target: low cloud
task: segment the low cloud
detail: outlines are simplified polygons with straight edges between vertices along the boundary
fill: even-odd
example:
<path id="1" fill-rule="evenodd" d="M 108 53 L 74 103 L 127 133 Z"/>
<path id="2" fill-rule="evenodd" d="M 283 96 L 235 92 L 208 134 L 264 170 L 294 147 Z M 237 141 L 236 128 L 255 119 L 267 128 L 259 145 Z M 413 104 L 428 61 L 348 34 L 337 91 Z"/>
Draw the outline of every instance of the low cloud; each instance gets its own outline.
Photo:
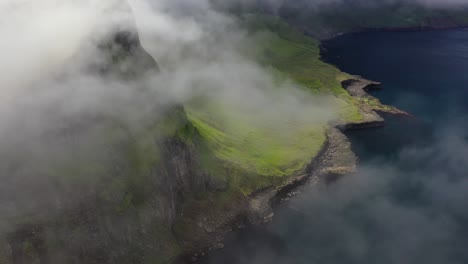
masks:
<path id="1" fill-rule="evenodd" d="M 225 252 L 221 252 L 205 263 L 216 263 L 222 260 L 228 263 L 249 263 L 253 264 L 274 263 L 402 263 L 464 263 L 468 257 L 466 247 L 468 195 L 466 191 L 468 187 L 468 143 L 466 139 L 466 128 L 457 122 L 446 124 L 436 131 L 433 141 L 425 146 L 405 147 L 395 160 L 379 159 L 365 161 L 356 173 L 345 177 L 330 185 L 322 184 L 308 187 L 299 195 L 279 210 L 273 223 L 264 230 L 260 231 L 251 236 L 245 234 L 233 242 L 227 244 Z M 221 254 L 229 257 L 224 259 Z"/>
<path id="2" fill-rule="evenodd" d="M 0 54 L 2 58 L 0 82 L 0 152 L 3 157 L 0 166 L 2 184 L 0 210 L 5 219 L 38 212 L 52 212 L 80 199 L 88 191 L 76 188 L 75 183 L 82 183 L 92 190 L 99 177 L 87 174 L 87 166 L 108 173 L 107 167 L 115 168 L 116 144 L 109 143 L 109 129 L 113 126 L 123 127 L 132 133 L 149 125 L 163 115 L 171 106 L 188 104 L 194 97 L 204 96 L 214 101 L 228 104 L 241 114 L 251 118 L 251 113 L 257 113 L 256 118 L 249 121 L 251 125 L 273 125 L 292 119 L 303 123 L 325 122 L 336 117 L 336 110 L 327 103 L 330 98 L 317 97 L 303 91 L 299 85 L 287 80 L 279 82 L 272 73 L 244 54 L 244 49 L 252 43 L 233 18 L 213 10 L 209 1 L 155 1 L 133 0 L 128 2 L 117 0 L 58 1 L 52 0 L 10 0 L 0 3 L 0 31 L 3 40 L 0 44 Z M 160 74 L 144 75 L 137 79 L 123 80 L 117 76 L 105 76 L 91 70 L 95 63 L 108 59 L 98 47 L 119 31 L 133 30 L 139 29 L 142 44 L 156 60 L 160 68 Z M 73 175 L 59 175 L 55 167 L 68 167 Z M 71 176 L 73 184 L 66 184 Z"/>

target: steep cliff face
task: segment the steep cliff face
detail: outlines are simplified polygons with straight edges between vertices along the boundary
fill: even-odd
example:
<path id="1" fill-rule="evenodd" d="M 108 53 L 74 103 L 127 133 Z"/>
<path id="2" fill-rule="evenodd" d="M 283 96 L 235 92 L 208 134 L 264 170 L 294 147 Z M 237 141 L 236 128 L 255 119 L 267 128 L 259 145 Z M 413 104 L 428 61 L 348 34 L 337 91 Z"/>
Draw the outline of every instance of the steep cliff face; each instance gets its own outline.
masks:
<path id="1" fill-rule="evenodd" d="M 95 65 L 100 73 L 104 75 L 109 74 L 116 74 L 121 77 L 130 78 L 137 78 L 148 71 L 152 71 L 155 73 L 160 69 L 154 59 L 145 51 L 141 45 L 136 29 L 131 30 L 127 29 L 121 29 L 106 40 L 101 42 L 98 47 L 101 52 L 104 56 L 104 61 L 101 61 L 99 64 Z"/>
<path id="2" fill-rule="evenodd" d="M 5 263 L 158 263 L 167 261 L 181 252 L 171 228 L 182 211 L 182 204 L 196 193 L 204 193 L 217 184 L 200 168 L 198 159 L 199 155 L 197 133 L 188 121 L 181 107 L 171 108 L 161 119 L 155 121 L 154 125 L 159 128 L 150 127 L 144 128 L 142 132 L 135 134 L 121 129 L 122 135 L 111 140 L 112 149 L 104 155 L 111 155 L 111 161 L 103 171 L 91 167 L 91 160 L 86 159 L 80 166 L 90 166 L 84 172 L 93 181 L 82 179 L 68 179 L 67 170 L 60 170 L 66 180 L 54 190 L 54 197 L 46 197 L 47 201 L 58 200 L 53 204 L 28 210 L 26 215 L 22 212 L 10 219 L 6 229 L 1 229 L 5 238 L 3 248 Z M 74 129 L 74 133 L 82 133 L 93 128 L 98 123 L 109 122 L 104 118 L 93 121 L 86 121 L 80 130 Z M 170 130 L 161 134 L 162 127 Z M 104 130 L 108 129 L 110 125 L 106 124 Z M 112 126 L 114 131 L 120 128 Z M 81 173 L 77 177 L 84 177 Z"/>
<path id="3" fill-rule="evenodd" d="M 17 264 L 32 263 L 158 263 L 167 261 L 180 253 L 179 246 L 173 235 L 172 228 L 184 202 L 196 193 L 203 193 L 212 188 L 219 188 L 220 183 L 211 179 L 201 168 L 199 162 L 201 140 L 181 106 L 159 106 L 156 101 L 141 119 L 137 126 L 127 120 L 128 111 L 125 105 L 115 108 L 126 116 L 121 119 L 115 113 L 88 111 L 71 114 L 37 137 L 38 142 L 37 153 L 28 153 L 24 151 L 6 152 L 7 156 L 0 163 L 2 174 L 10 174 L 11 182 L 10 191 L 2 194 L 2 203 L 9 208 L 0 224 L 1 241 L 0 262 Z M 148 83 L 139 83 L 147 74 L 157 74 L 159 69 L 154 59 L 142 48 L 134 26 L 117 27 L 96 41 L 97 45 L 79 55 L 100 54 L 98 58 L 91 60 L 84 71 L 104 81 L 138 91 L 128 91 L 129 102 L 139 102 L 146 97 L 154 98 Z M 62 79 L 70 78 L 71 74 L 65 74 Z"/>
<path id="4" fill-rule="evenodd" d="M 16 225 L 14 231 L 8 234 L 8 241 L 11 252 L 12 263 L 33 263 L 38 260 L 42 263 L 160 263 L 179 253 L 178 245 L 173 236 L 171 227 L 180 209 L 181 202 L 194 191 L 204 191 L 206 183 L 196 177 L 197 171 L 195 148 L 176 137 L 161 137 L 154 135 L 154 144 L 146 146 L 157 151 L 159 158 L 150 164 L 137 164 L 142 161 L 134 160 L 121 152 L 121 159 L 114 164 L 117 170 L 108 177 L 104 177 L 92 190 L 84 189 L 84 197 L 73 201 L 63 203 L 63 208 L 54 208 L 54 215 L 47 215 L 39 219 L 32 218 L 25 220 L 24 224 Z M 123 144 L 123 148 L 134 148 L 133 138 Z M 141 155 L 155 155 L 151 153 L 141 153 Z"/>

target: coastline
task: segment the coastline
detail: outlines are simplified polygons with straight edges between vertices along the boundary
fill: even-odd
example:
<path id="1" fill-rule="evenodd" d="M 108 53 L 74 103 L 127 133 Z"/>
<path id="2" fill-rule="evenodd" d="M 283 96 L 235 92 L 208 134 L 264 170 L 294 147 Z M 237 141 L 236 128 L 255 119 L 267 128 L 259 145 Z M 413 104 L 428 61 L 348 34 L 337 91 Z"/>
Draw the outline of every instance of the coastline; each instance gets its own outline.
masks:
<path id="1" fill-rule="evenodd" d="M 256 226 L 266 224 L 272 221 L 275 215 L 275 210 L 282 204 L 301 193 L 301 188 L 309 184 L 314 185 L 322 181 L 329 184 L 348 174 L 355 172 L 359 161 L 352 149 L 350 140 L 346 135 L 346 131 L 384 127 L 386 123 L 379 113 L 386 113 L 394 115 L 413 117 L 412 115 L 395 107 L 382 104 L 378 99 L 367 93 L 375 89 L 382 89 L 381 83 L 365 79 L 359 76 L 351 76 L 353 77 L 342 82 L 342 87 L 357 100 L 363 119 L 358 122 L 337 122 L 331 123 L 327 134 L 327 139 L 318 154 L 314 157 L 301 175 L 292 177 L 280 186 L 272 186 L 266 189 L 257 191 L 248 198 L 234 215 L 230 212 L 222 225 L 216 230 L 209 230 L 213 241 L 207 241 L 210 246 L 201 247 L 196 250 L 184 253 L 174 263 L 199 263 L 202 258 L 210 252 L 224 248 L 224 240 L 227 234 L 236 230 L 242 229 L 250 225 Z"/>
<path id="2" fill-rule="evenodd" d="M 313 67 L 308 68 L 301 64 L 301 69 L 311 69 L 302 75 L 328 80 L 319 86 L 332 89 L 340 95 L 345 95 L 346 102 L 352 105 L 353 123 L 335 120 L 321 125 L 320 140 L 313 152 L 307 151 L 299 169 L 286 175 L 279 180 L 256 185 L 247 191 L 231 190 L 228 181 L 214 177 L 218 172 L 211 173 L 200 168 L 199 141 L 204 143 L 196 126 L 182 107 L 177 106 L 169 117 L 177 124 L 183 123 L 184 139 L 179 138 L 179 131 L 171 132 L 161 140 L 156 141 L 152 135 L 149 148 L 162 148 L 162 162 L 152 165 L 150 177 L 162 175 L 163 187 L 168 191 L 160 197 L 170 197 L 159 204 L 159 189 L 149 185 L 152 181 L 144 181 L 151 189 L 151 213 L 155 220 L 162 215 L 168 219 L 164 221 L 149 221 L 143 222 L 133 216 L 140 216 L 138 210 L 145 210 L 142 206 L 133 208 L 131 192 L 126 191 L 124 196 L 115 195 L 118 207 L 113 213 L 118 220 L 123 219 L 129 232 L 118 234 L 118 240 L 132 242 L 121 247 L 103 240 L 103 251 L 95 254 L 87 244 L 91 240 L 80 240 L 73 237 L 55 237 L 53 242 L 62 240 L 79 245 L 77 241 L 83 244 L 81 251 L 93 258 L 113 257 L 123 253 L 125 246 L 131 254 L 145 256 L 129 246 L 138 241 L 135 245 L 155 256 L 157 263 L 162 251 L 161 263 L 200 263 L 206 255 L 223 248 L 229 239 L 228 233 L 249 231 L 257 226 L 261 227 L 280 218 L 282 206 L 289 206 L 295 196 L 307 197 L 305 190 L 318 184 L 333 185 L 339 180 L 344 182 L 355 173 L 362 158 L 359 147 L 353 148 L 353 131 L 361 131 L 370 144 L 380 147 L 376 142 L 385 142 L 379 132 L 393 133 L 393 117 L 415 121 L 416 117 L 391 105 L 385 105 L 377 98 L 371 95 L 372 91 L 382 89 L 382 83 L 345 73 L 336 64 L 330 76 Z M 0 264 L 5 257 L 22 258 L 28 254 L 30 241 L 39 241 L 32 249 L 42 254 L 41 250 L 50 246 L 47 235 L 49 227 L 78 230 L 81 237 L 91 234 L 90 238 L 98 241 L 98 232 L 105 234 L 108 225 L 116 224 L 102 221 L 99 200 L 83 199 L 85 203 L 65 209 L 48 219 L 45 213 L 38 216 L 33 225 L 27 225 L 30 220 L 21 220 L 26 225 L 19 225 L 6 239 L 8 245 L 0 244 Z M 301 30 L 305 35 L 314 36 L 313 62 L 319 61 L 332 65 L 326 58 L 328 41 L 344 35 L 372 34 L 372 32 L 414 32 L 468 30 L 467 25 L 437 26 L 372 28 L 340 33 L 327 32 L 323 34 L 324 38 Z M 351 60 L 350 72 L 354 71 L 357 64 L 367 59 Z M 114 159 L 119 171 L 122 163 L 131 159 Z M 236 176 L 249 176 L 247 171 L 235 171 Z M 138 144 L 135 152 L 145 151 L 147 147 L 140 149 Z M 125 145 L 128 141 L 120 139 L 119 145 Z M 297 56 L 291 56 L 293 63 L 297 63 Z M 374 61 L 379 57 L 366 56 Z M 387 125 L 388 120 L 389 129 L 379 130 Z M 142 137 L 142 144 L 146 144 L 146 137 Z M 387 70 L 391 75 L 398 71 Z M 142 55 L 149 56 L 143 48 Z M 368 156 L 375 157 L 375 153 L 370 152 Z M 371 46 L 377 46 L 372 42 L 366 42 Z M 140 134 L 136 136 L 140 145 Z M 303 61 L 311 60 L 308 55 Z M 114 180 L 108 185 L 113 187 Z M 241 243 L 250 241 L 242 239 Z M 12 222 L 20 221 L 14 218 Z M 405 36 L 412 34 L 401 33 Z M 150 229 L 157 226 L 156 230 Z"/>
<path id="3" fill-rule="evenodd" d="M 342 83 L 344 89 L 348 91 L 355 99 L 365 98 L 369 100 L 372 100 L 378 104 L 373 105 L 366 103 L 360 103 L 359 107 L 364 118 L 359 122 L 331 123 L 329 129 L 326 142 L 319 153 L 306 168 L 306 174 L 291 178 L 287 183 L 272 190 L 266 190 L 257 194 L 250 199 L 250 219 L 252 224 L 257 224 L 268 223 L 274 217 L 274 209 L 281 203 L 298 194 L 297 189 L 306 184 L 315 184 L 320 180 L 330 183 L 345 175 L 355 171 L 359 161 L 357 157 L 351 148 L 351 143 L 346 135 L 346 132 L 352 130 L 377 128 L 386 126 L 385 119 L 381 117 L 379 113 L 385 113 L 394 115 L 405 116 L 414 118 L 412 115 L 395 107 L 382 104 L 378 99 L 367 93 L 370 89 L 381 89 L 381 83 L 376 82 L 365 79 L 359 76 L 353 76 L 353 78 L 347 80 Z M 347 85 L 347 82 L 352 82 L 352 85 Z M 259 202 L 264 204 L 258 207 Z M 369 88 L 378 86 L 380 88 Z M 252 218 L 252 214 L 256 215 Z M 358 94 L 355 93 L 359 90 Z"/>
<path id="4" fill-rule="evenodd" d="M 369 94 L 370 91 L 383 89 L 382 83 L 366 79 L 360 76 L 350 75 L 350 78 L 341 82 L 342 88 L 348 92 L 355 100 L 363 119 L 357 122 L 344 122 L 336 121 L 330 123 L 325 142 L 317 155 L 313 158 L 300 175 L 292 175 L 282 184 L 278 186 L 271 186 L 265 189 L 260 189 L 241 201 L 233 201 L 236 205 L 212 218 L 205 219 L 197 225 L 204 233 L 204 239 L 188 242 L 190 250 L 184 251 L 174 262 L 178 264 L 189 263 L 198 263 L 210 252 L 224 248 L 225 237 L 230 233 L 251 226 L 265 225 L 272 221 L 275 215 L 275 211 L 282 204 L 301 193 L 301 188 L 309 184 L 317 184 L 322 181 L 328 184 L 333 182 L 348 174 L 355 172 L 359 162 L 358 158 L 351 148 L 351 143 L 346 134 L 347 131 L 355 130 L 380 128 L 386 126 L 386 121 L 379 113 L 415 118 L 414 116 L 393 106 L 382 104 L 379 99 Z M 461 28 L 468 28 L 468 26 L 456 26 L 454 27 L 424 27 L 402 28 L 371 29 L 345 33 L 338 33 L 327 39 L 319 38 L 320 43 L 320 55 L 323 51 L 323 43 L 332 38 L 347 34 L 355 34 L 380 31 L 384 32 L 391 31 L 422 31 L 441 30 Z M 302 32 L 310 37 L 310 33 Z"/>
<path id="5" fill-rule="evenodd" d="M 228 249 L 214 253 L 214 263 L 218 260 L 223 259 L 223 254 L 230 256 L 237 255 L 246 257 L 240 257 L 240 261 L 236 259 L 233 263 L 247 262 L 257 258 L 257 250 L 262 252 L 264 246 L 267 253 L 263 253 L 267 258 L 271 256 L 275 257 L 272 262 L 285 259 L 294 260 L 297 258 L 301 261 L 307 261 L 317 255 L 321 256 L 323 243 L 328 247 L 337 245 L 338 251 L 341 239 L 341 234 L 333 234 L 326 244 L 319 238 L 330 234 L 328 230 L 325 226 L 329 223 L 336 223 L 325 217 L 320 220 L 320 224 L 316 225 L 310 223 L 317 223 L 312 219 L 317 218 L 317 213 L 323 211 L 325 216 L 337 205 L 334 203 L 329 204 L 320 202 L 310 207 L 311 199 L 307 194 L 311 192 L 315 192 L 316 188 L 303 187 L 304 185 L 311 184 L 315 184 L 319 181 L 325 181 L 319 186 L 326 185 L 330 181 L 336 180 L 332 176 L 328 177 L 326 174 L 319 177 L 310 175 L 304 176 L 308 179 L 299 178 L 278 192 L 270 201 L 273 207 L 273 213 L 279 204 L 289 202 L 283 206 L 283 210 L 278 210 L 274 222 L 266 227 L 260 227 L 261 232 L 253 232 L 249 229 L 245 231 L 241 231 L 239 235 L 235 235 L 234 242 L 229 242 Z M 375 125 L 376 127 L 385 126 L 385 118 L 388 122 L 388 128 L 384 129 L 366 130 L 351 133 L 347 134 L 351 139 L 360 158 L 362 157 L 364 163 L 368 163 L 365 161 L 380 160 L 375 163 L 370 163 L 372 169 L 378 168 L 377 173 L 374 171 L 367 176 L 388 176 L 384 173 L 380 174 L 378 173 L 386 169 L 387 161 L 392 163 L 392 168 L 400 165 L 393 164 L 402 160 L 395 161 L 393 155 L 398 155 L 396 159 L 401 159 L 400 152 L 402 146 L 404 149 L 410 148 L 407 141 L 414 135 L 419 138 L 424 137 L 425 133 L 420 133 L 419 128 L 413 130 L 413 123 L 424 123 L 423 116 L 418 113 L 418 118 L 408 113 L 394 107 L 382 105 L 379 100 L 368 93 L 370 91 L 382 88 L 380 83 L 367 80 L 358 76 L 355 76 L 350 79 L 346 80 L 342 83 L 344 89 L 348 91 L 355 99 L 361 102 L 364 110 L 374 112 L 379 116 L 383 117 L 383 121 L 372 124 L 367 122 L 357 123 L 338 124 L 340 130 L 347 131 L 354 129 L 363 129 Z M 361 221 L 361 217 L 357 218 L 354 214 L 348 219 L 347 211 L 357 209 L 353 206 L 345 210 L 339 207 L 339 213 L 334 212 L 338 220 L 347 219 L 347 223 L 351 222 L 354 225 L 353 230 L 362 230 Z M 346 190 L 349 186 L 348 184 L 344 185 L 339 184 L 343 182 L 353 183 L 355 179 L 348 174 L 345 179 L 343 177 L 337 185 Z M 402 171 L 398 171 L 395 176 L 398 181 L 404 183 L 407 178 L 406 167 Z M 352 66 L 357 57 L 351 57 L 351 61 L 346 61 L 342 64 L 351 72 L 357 70 Z M 391 93 L 400 91 L 398 86 L 391 82 L 393 79 L 384 76 L 380 79 L 388 80 L 388 86 L 395 87 L 396 91 L 391 91 Z M 320 170 L 319 166 L 323 166 L 323 162 L 320 157 L 316 159 L 320 163 L 313 167 L 314 172 L 318 174 Z M 321 153 L 321 157 L 326 157 L 326 150 L 331 147 L 327 145 Z M 360 203 L 366 203 L 369 199 L 367 196 L 357 201 Z M 394 75 L 395 71 L 384 68 L 386 74 Z M 392 193 L 387 195 L 393 198 L 393 195 L 398 195 L 399 190 L 392 190 Z M 382 230 L 387 226 L 393 226 L 393 220 L 388 220 Z M 378 104 L 368 104 L 366 109 L 365 102 L 377 100 Z M 366 231 L 366 237 L 374 237 L 372 231 Z M 289 203 L 290 198 L 297 195 L 301 195 L 298 199 L 294 199 Z M 318 227 L 309 231 L 306 227 L 309 225 Z M 418 109 L 415 109 L 410 106 L 406 105 L 406 109 L 413 109 L 416 113 Z M 365 177 L 363 183 L 367 186 L 369 179 Z M 378 74 L 368 74 L 379 80 Z M 404 164 L 408 164 L 407 157 L 403 156 Z M 376 259 L 380 257 L 378 253 L 371 255 Z M 328 138 L 327 143 L 337 142 L 332 139 Z M 332 197 L 328 196 L 326 200 L 335 201 Z M 285 248 L 277 247 L 277 244 L 281 245 L 285 244 Z M 331 225 L 330 229 L 335 231 L 335 225 Z M 363 166 L 360 170 L 366 171 L 366 166 Z M 356 71 L 361 73 L 366 72 L 374 73 L 370 71 L 363 71 Z M 410 87 L 418 90 L 418 86 L 413 87 L 414 83 Z M 354 52 L 354 48 L 348 49 L 349 52 Z M 401 34 L 390 34 L 390 39 L 393 36 Z M 376 45 L 371 42 L 367 42 L 371 46 Z M 375 58 L 373 53 L 369 58 L 371 59 Z M 411 35 L 403 32 L 402 36 Z M 265 239 L 267 246 L 262 244 Z M 364 59 L 360 53 L 359 59 Z M 249 244 L 252 239 L 253 247 Z M 413 195 L 405 199 L 412 199 Z M 415 171 L 421 168 L 416 166 Z M 429 127 L 424 126 L 423 131 Z M 380 222 L 376 227 L 380 228 Z M 244 247 L 244 243 L 250 245 Z M 317 251 L 311 251 L 313 247 Z M 363 218 L 368 215 L 367 211 Z M 440 75 L 435 75 L 437 79 Z M 419 80 L 421 76 L 415 78 Z M 400 187 L 406 191 L 405 187 Z M 418 223 L 413 224 L 417 227 Z M 257 230 L 254 226 L 253 231 Z M 373 63 L 372 65 L 366 67 L 373 67 Z M 464 31 L 464 35 L 468 31 Z M 380 152 L 376 151 L 378 148 Z M 375 189 L 373 185 L 372 190 Z M 343 231 L 339 229 L 338 232 Z"/>

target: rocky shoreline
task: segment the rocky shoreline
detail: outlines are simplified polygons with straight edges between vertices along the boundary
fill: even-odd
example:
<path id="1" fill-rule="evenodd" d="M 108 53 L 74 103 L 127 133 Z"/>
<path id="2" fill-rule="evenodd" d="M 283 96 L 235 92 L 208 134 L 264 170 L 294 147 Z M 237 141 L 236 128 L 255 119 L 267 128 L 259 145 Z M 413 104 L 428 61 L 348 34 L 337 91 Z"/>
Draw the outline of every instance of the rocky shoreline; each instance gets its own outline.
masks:
<path id="1" fill-rule="evenodd" d="M 360 129 L 364 129 L 382 127 L 386 125 L 384 118 L 381 117 L 378 112 L 412 117 L 410 114 L 395 107 L 382 104 L 378 99 L 368 94 L 369 90 L 382 89 L 381 83 L 367 80 L 359 76 L 353 76 L 353 78 L 343 81 L 342 86 L 352 96 L 359 101 L 363 98 L 373 101 L 373 104 L 363 102 L 359 102 L 359 106 L 363 119 L 358 122 L 351 122 L 332 124 L 327 135 L 327 140 L 319 153 L 306 168 L 305 174 L 293 178 L 283 185 L 273 190 L 267 190 L 258 194 L 251 198 L 249 206 L 249 219 L 250 223 L 255 224 L 268 223 L 274 215 L 273 208 L 297 194 L 296 190 L 301 186 L 310 183 L 315 183 L 322 180 L 328 183 L 336 180 L 342 176 L 353 172 L 356 170 L 358 159 L 351 148 L 351 143 L 345 134 L 346 131 Z"/>
<path id="2" fill-rule="evenodd" d="M 367 80 L 359 76 L 352 76 L 352 78 L 342 82 L 342 87 L 357 100 L 362 117 L 360 122 L 332 123 L 327 134 L 327 139 L 319 153 L 304 170 L 304 174 L 290 178 L 287 182 L 281 185 L 257 191 L 249 197 L 247 201 L 243 201 L 241 206 L 237 208 L 236 213 L 232 212 L 223 225 L 218 226 L 217 230 L 213 229 L 209 230 L 213 239 L 208 246 L 190 252 L 180 257 L 175 263 L 198 263 L 201 258 L 211 251 L 223 248 L 224 237 L 234 230 L 244 228 L 248 225 L 260 225 L 268 223 L 273 219 L 275 210 L 279 205 L 289 200 L 300 193 L 300 188 L 308 184 L 317 184 L 320 180 L 328 184 L 355 171 L 359 160 L 351 148 L 351 143 L 345 134 L 345 131 L 381 127 L 386 125 L 385 121 L 378 113 L 382 112 L 395 115 L 410 116 L 408 113 L 391 106 L 384 105 L 376 98 L 367 93 L 372 90 L 382 89 L 381 83 Z"/>

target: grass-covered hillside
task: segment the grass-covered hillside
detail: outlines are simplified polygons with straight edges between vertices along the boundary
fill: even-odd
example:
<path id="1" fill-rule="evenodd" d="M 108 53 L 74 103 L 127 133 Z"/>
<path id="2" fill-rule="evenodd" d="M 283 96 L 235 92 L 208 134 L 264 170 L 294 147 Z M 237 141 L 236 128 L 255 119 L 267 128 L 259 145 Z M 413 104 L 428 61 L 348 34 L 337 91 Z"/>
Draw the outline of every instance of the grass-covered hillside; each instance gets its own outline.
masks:
<path id="1" fill-rule="evenodd" d="M 332 66 L 321 61 L 319 51 L 319 41 L 307 37 L 296 31 L 280 20 L 269 16 L 248 16 L 243 18 L 241 26 L 245 28 L 251 42 L 244 55 L 254 60 L 270 72 L 269 76 L 273 76 L 274 87 L 270 91 L 272 95 L 285 96 L 299 92 L 304 98 L 303 102 L 291 101 L 302 105 L 298 108 L 289 106 L 288 101 L 278 100 L 276 105 L 266 105 L 260 109 L 242 101 L 212 95 L 196 97 L 184 106 L 188 119 L 197 132 L 184 137 L 189 142 L 191 137 L 196 136 L 201 169 L 222 183 L 217 190 L 203 193 L 196 193 L 184 201 L 181 214 L 176 219 L 173 230 L 177 243 L 172 245 L 172 252 L 186 252 L 212 246 L 204 242 L 217 239 L 215 230 L 222 227 L 225 223 L 226 218 L 233 220 L 237 214 L 244 214 L 246 198 L 255 192 L 266 188 L 279 186 L 293 176 L 305 173 L 305 169 L 325 144 L 327 132 L 331 121 L 340 121 L 358 122 L 362 120 L 357 103 L 341 86 L 341 82 L 349 76 Z M 321 118 L 321 109 L 328 114 Z M 244 94 L 245 100 L 249 100 L 249 94 Z"/>
<path id="2" fill-rule="evenodd" d="M 215 156 L 223 162 L 225 167 L 232 167 L 245 173 L 245 175 L 229 175 L 232 185 L 239 188 L 246 194 L 290 176 L 301 172 L 318 152 L 325 141 L 325 135 L 329 120 L 325 119 L 317 121 L 314 117 L 316 108 L 303 108 L 303 114 L 289 116 L 279 123 L 276 118 L 274 122 L 258 122 L 259 118 L 265 120 L 264 113 L 252 112 L 232 104 L 228 101 L 218 101 L 205 98 L 196 101 L 186 106 L 188 117 L 200 133 Z M 325 98 L 337 112 L 337 118 L 349 121 L 359 121 L 361 117 L 353 100 L 341 87 L 340 83 L 346 76 L 336 68 L 321 61 L 319 57 L 319 41 L 306 37 L 279 20 L 271 17 L 246 17 L 244 22 L 255 45 L 249 56 L 252 56 L 271 71 L 281 83 L 287 79 L 294 82 L 308 93 Z M 270 106 L 265 112 L 275 114 L 275 106 Z M 310 102 L 311 105 L 320 104 L 318 99 L 317 102 Z M 330 105 L 323 105 L 324 109 Z M 245 179 L 246 175 L 253 175 Z"/>

